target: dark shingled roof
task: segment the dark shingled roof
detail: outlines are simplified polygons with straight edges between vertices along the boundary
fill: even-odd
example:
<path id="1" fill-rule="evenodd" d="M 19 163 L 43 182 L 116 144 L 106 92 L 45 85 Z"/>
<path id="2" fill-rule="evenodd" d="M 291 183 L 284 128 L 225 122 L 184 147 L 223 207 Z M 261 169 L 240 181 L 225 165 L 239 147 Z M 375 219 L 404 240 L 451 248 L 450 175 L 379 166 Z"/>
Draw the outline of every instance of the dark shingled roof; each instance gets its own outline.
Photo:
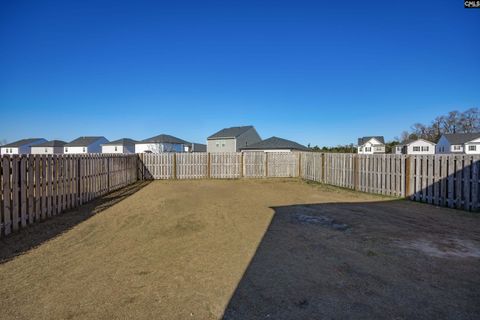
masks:
<path id="1" fill-rule="evenodd" d="M 384 137 L 382 136 L 365 136 L 367 137 L 358 138 L 358 144 L 359 146 L 364 144 L 370 140 L 370 139 L 374 138 L 381 142 L 382 144 L 386 143 L 384 141 Z"/>
<path id="2" fill-rule="evenodd" d="M 277 149 L 287 149 L 303 151 L 307 151 L 308 148 L 300 144 L 293 141 L 280 138 L 276 137 L 269 138 L 245 147 L 241 147 L 240 150 L 254 150 Z"/>
<path id="3" fill-rule="evenodd" d="M 127 138 L 124 138 L 120 139 L 103 144 L 103 146 L 118 146 L 133 145 L 138 142 L 138 141 L 131 139 Z"/>
<path id="4" fill-rule="evenodd" d="M 180 144 L 186 144 L 190 143 L 186 141 L 173 136 L 164 134 L 160 134 L 160 135 L 155 136 L 141 141 L 136 143 L 144 144 L 145 143 L 161 143 Z"/>
<path id="5" fill-rule="evenodd" d="M 207 151 L 207 147 L 206 144 L 194 143 L 192 143 L 192 148 L 193 146 L 192 152 L 205 152 Z"/>
<path id="6" fill-rule="evenodd" d="M 235 138 L 241 135 L 254 127 L 250 125 L 251 126 L 245 126 L 235 127 L 225 128 L 208 137 L 207 139 L 211 139 L 230 138 Z"/>
<path id="7" fill-rule="evenodd" d="M 475 139 L 480 138 L 480 133 L 455 133 L 453 134 L 444 134 L 445 138 L 453 145 L 463 144 L 470 141 Z"/>
<path id="8" fill-rule="evenodd" d="M 46 141 L 45 139 L 41 138 L 27 138 L 29 139 L 24 139 L 13 142 L 2 146 L 0 147 L 19 147 L 24 145 L 28 145 L 33 143 L 35 144 L 40 141 L 41 142 Z"/>
<path id="9" fill-rule="evenodd" d="M 68 144 L 64 141 L 58 140 L 53 140 L 38 144 L 33 146 L 36 147 L 62 147 L 66 144 Z"/>
<path id="10" fill-rule="evenodd" d="M 95 142 L 100 139 L 105 138 L 102 136 L 82 136 L 66 144 L 65 143 L 65 147 L 80 147 L 87 146 Z"/>

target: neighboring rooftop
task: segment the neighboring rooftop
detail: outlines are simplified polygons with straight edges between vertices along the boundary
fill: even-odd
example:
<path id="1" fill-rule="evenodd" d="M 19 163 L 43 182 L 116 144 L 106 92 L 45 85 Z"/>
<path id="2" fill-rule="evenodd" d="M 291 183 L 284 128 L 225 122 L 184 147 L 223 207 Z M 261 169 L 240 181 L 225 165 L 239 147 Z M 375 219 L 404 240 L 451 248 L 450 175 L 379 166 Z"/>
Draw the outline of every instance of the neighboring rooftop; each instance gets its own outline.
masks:
<path id="1" fill-rule="evenodd" d="M 68 144 L 64 141 L 58 140 L 52 140 L 50 141 L 46 141 L 46 142 L 34 145 L 34 147 L 62 147 L 66 145 L 64 144 Z"/>
<path id="2" fill-rule="evenodd" d="M 230 138 L 235 138 L 241 135 L 247 131 L 255 127 L 250 125 L 248 126 L 244 126 L 225 128 L 208 137 L 207 139 L 211 139 Z"/>
<path id="3" fill-rule="evenodd" d="M 307 147 L 296 142 L 289 140 L 273 136 L 273 137 L 269 138 L 253 144 L 249 146 L 240 148 L 242 150 L 255 150 L 276 149 L 286 149 L 302 151 L 307 151 L 308 149 Z"/>
<path id="4" fill-rule="evenodd" d="M 384 137 L 382 136 L 365 136 L 367 137 L 358 138 L 358 144 L 359 146 L 364 144 L 370 140 L 370 139 L 374 138 L 383 144 L 385 143 L 384 141 Z"/>
<path id="5" fill-rule="evenodd" d="M 421 140 L 425 141 L 432 144 L 436 144 L 435 143 L 426 139 L 420 138 L 416 139 L 409 139 L 399 144 L 400 145 L 408 145 L 416 141 Z"/>
<path id="6" fill-rule="evenodd" d="M 103 146 L 118 146 L 133 145 L 138 142 L 138 141 L 131 139 L 127 138 L 124 138 L 116 140 L 103 144 Z"/>
<path id="7" fill-rule="evenodd" d="M 206 152 L 207 150 L 207 145 L 205 144 L 195 143 L 190 144 L 192 145 L 192 152 Z"/>
<path id="8" fill-rule="evenodd" d="M 65 143 L 65 147 L 78 147 L 87 146 L 101 139 L 106 139 L 105 137 L 101 136 L 82 136 L 66 144 Z"/>
<path id="9" fill-rule="evenodd" d="M 480 133 L 456 133 L 452 134 L 444 134 L 445 138 L 453 145 L 463 144 L 470 141 L 480 138 Z"/>
<path id="10" fill-rule="evenodd" d="M 164 134 L 162 134 L 146 139 L 136 143 L 142 143 L 140 144 L 149 143 L 161 143 L 180 144 L 189 144 L 189 142 L 173 136 Z"/>
<path id="11" fill-rule="evenodd" d="M 41 138 L 27 138 L 29 139 L 24 139 L 13 142 L 2 146 L 0 147 L 20 147 L 25 145 L 29 145 L 40 141 L 46 141 L 45 139 Z"/>

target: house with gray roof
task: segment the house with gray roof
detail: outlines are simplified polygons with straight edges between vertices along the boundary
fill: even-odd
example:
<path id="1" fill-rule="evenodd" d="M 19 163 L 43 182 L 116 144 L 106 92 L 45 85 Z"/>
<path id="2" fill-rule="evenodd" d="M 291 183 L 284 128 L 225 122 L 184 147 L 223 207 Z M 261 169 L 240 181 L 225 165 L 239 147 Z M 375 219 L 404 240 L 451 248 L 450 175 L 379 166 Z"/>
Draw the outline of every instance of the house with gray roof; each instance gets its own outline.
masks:
<path id="1" fill-rule="evenodd" d="M 441 154 L 480 154 L 480 133 L 455 133 L 451 134 L 443 134 L 437 143 L 436 149 L 436 153 Z"/>
<path id="2" fill-rule="evenodd" d="M 400 154 L 421 155 L 430 155 L 435 154 L 435 143 L 432 142 L 425 139 L 410 139 L 400 144 L 395 146 L 393 150 L 395 154 Z"/>
<path id="3" fill-rule="evenodd" d="M 31 147 L 38 144 L 46 142 L 48 140 L 41 138 L 27 138 L 29 139 L 24 139 L 20 140 L 4 145 L 0 147 L 0 154 L 3 155 L 11 155 L 26 154 L 30 154 L 31 152 Z"/>
<path id="4" fill-rule="evenodd" d="M 140 141 L 135 144 L 135 153 L 152 153 L 175 152 L 185 152 L 185 146 L 191 144 L 185 140 L 169 135 L 165 134 L 161 134 L 156 136 Z"/>
<path id="5" fill-rule="evenodd" d="M 364 137 L 358 138 L 357 149 L 358 154 L 381 154 L 385 153 L 385 144 L 384 137 L 382 136 L 368 136 Z"/>
<path id="6" fill-rule="evenodd" d="M 241 126 L 239 127 L 235 127 L 225 128 L 215 133 L 207 138 L 207 152 L 239 152 L 241 148 L 246 147 L 253 144 L 262 141 L 259 135 L 253 126 Z"/>
<path id="7" fill-rule="evenodd" d="M 38 144 L 31 147 L 31 153 L 34 154 L 46 154 L 44 155 L 53 154 L 63 154 L 64 152 L 64 147 L 67 143 L 65 141 L 57 140 L 50 140 L 52 141 L 47 141 L 43 143 Z"/>
<path id="8" fill-rule="evenodd" d="M 260 152 L 281 152 L 304 151 L 310 150 L 305 146 L 293 141 L 273 136 L 269 138 L 239 149 L 243 152 L 257 151 Z"/>
<path id="9" fill-rule="evenodd" d="M 121 139 L 120 139 L 109 142 L 102 144 L 102 153 L 112 154 L 115 153 L 126 154 L 135 153 L 135 145 L 138 141 L 131 139 L 127 138 L 123 138 Z"/>
<path id="10" fill-rule="evenodd" d="M 97 153 L 101 153 L 102 149 L 101 146 L 104 144 L 110 142 L 105 137 L 101 136 L 82 136 L 64 145 L 64 154 L 80 154 Z"/>

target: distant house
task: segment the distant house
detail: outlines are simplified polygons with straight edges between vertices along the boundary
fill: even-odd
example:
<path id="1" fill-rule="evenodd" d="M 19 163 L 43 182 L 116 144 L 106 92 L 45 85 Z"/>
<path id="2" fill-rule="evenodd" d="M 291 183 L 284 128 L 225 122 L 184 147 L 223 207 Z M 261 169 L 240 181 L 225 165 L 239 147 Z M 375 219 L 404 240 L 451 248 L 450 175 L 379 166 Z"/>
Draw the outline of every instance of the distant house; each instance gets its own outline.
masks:
<path id="1" fill-rule="evenodd" d="M 135 153 L 135 144 L 139 141 L 136 141 L 132 139 L 127 138 L 124 138 L 113 141 L 102 144 L 102 153 L 120 153 L 124 154 Z"/>
<path id="2" fill-rule="evenodd" d="M 280 138 L 276 137 L 269 138 L 239 149 L 243 152 L 259 151 L 268 152 L 282 152 L 303 151 L 308 151 L 309 149 L 305 146 L 293 141 Z"/>
<path id="3" fill-rule="evenodd" d="M 437 143 L 436 150 L 436 154 L 450 154 L 448 153 L 457 154 L 480 154 L 480 133 L 456 133 L 452 134 L 443 134 Z"/>
<path id="4" fill-rule="evenodd" d="M 194 143 L 190 143 L 187 145 L 185 145 L 184 150 L 186 152 L 206 152 L 207 150 L 207 146 L 204 144 Z"/>
<path id="5" fill-rule="evenodd" d="M 31 153 L 34 154 L 63 154 L 64 152 L 64 147 L 66 143 L 65 141 L 57 140 L 52 140 L 39 144 L 35 145 L 31 147 Z"/>
<path id="6" fill-rule="evenodd" d="M 239 127 L 232 127 L 223 129 L 212 135 L 208 137 L 207 142 L 207 152 L 236 152 L 240 151 L 240 148 L 247 147 L 253 144 L 261 141 L 261 139 L 257 132 L 253 126 L 243 126 Z"/>
<path id="7" fill-rule="evenodd" d="M 191 143 L 173 136 L 164 134 L 162 134 L 140 141 L 135 144 L 135 153 L 152 153 L 175 152 L 185 152 L 185 146 Z"/>
<path id="8" fill-rule="evenodd" d="M 424 139 L 417 139 L 415 140 L 408 140 L 401 144 L 395 146 L 394 153 L 397 154 L 401 154 L 422 155 L 428 155 L 435 154 L 435 143 L 429 141 Z"/>
<path id="9" fill-rule="evenodd" d="M 101 153 L 102 150 L 101 145 L 109 142 L 105 137 L 101 136 L 84 136 L 76 139 L 64 145 L 64 154 L 80 154 L 97 153 Z"/>
<path id="10" fill-rule="evenodd" d="M 381 154 L 385 153 L 385 146 L 384 137 L 382 136 L 366 136 L 368 137 L 363 137 L 358 139 L 358 143 L 357 150 L 358 154 Z"/>
<path id="11" fill-rule="evenodd" d="M 3 155 L 11 155 L 26 154 L 30 154 L 31 152 L 31 147 L 38 144 L 46 142 L 48 140 L 41 138 L 27 138 L 29 139 L 24 139 L 7 144 L 0 147 L 0 154 Z"/>

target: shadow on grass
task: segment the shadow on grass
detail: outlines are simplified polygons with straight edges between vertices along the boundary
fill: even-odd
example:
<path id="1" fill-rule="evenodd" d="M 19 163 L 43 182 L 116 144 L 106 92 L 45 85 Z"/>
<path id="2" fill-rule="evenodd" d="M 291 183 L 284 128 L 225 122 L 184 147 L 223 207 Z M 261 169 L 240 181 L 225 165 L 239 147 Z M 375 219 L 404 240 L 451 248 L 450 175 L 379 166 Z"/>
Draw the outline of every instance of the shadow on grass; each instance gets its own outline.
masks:
<path id="1" fill-rule="evenodd" d="M 222 319 L 391 319 L 471 319 L 480 317 L 480 272 L 480 219 L 471 214 L 400 200 L 389 201 L 310 204 L 273 207 L 275 214 L 252 259 L 225 309 Z"/>
<path id="2" fill-rule="evenodd" d="M 69 230 L 78 224 L 88 219 L 101 211 L 105 210 L 135 193 L 150 183 L 152 181 L 140 181 L 113 192 L 85 204 L 80 207 L 50 218 L 37 224 L 34 224 L 24 229 L 5 238 L 0 239 L 0 263 L 4 263 L 10 260 L 16 256 L 22 254 L 63 233 Z"/>

